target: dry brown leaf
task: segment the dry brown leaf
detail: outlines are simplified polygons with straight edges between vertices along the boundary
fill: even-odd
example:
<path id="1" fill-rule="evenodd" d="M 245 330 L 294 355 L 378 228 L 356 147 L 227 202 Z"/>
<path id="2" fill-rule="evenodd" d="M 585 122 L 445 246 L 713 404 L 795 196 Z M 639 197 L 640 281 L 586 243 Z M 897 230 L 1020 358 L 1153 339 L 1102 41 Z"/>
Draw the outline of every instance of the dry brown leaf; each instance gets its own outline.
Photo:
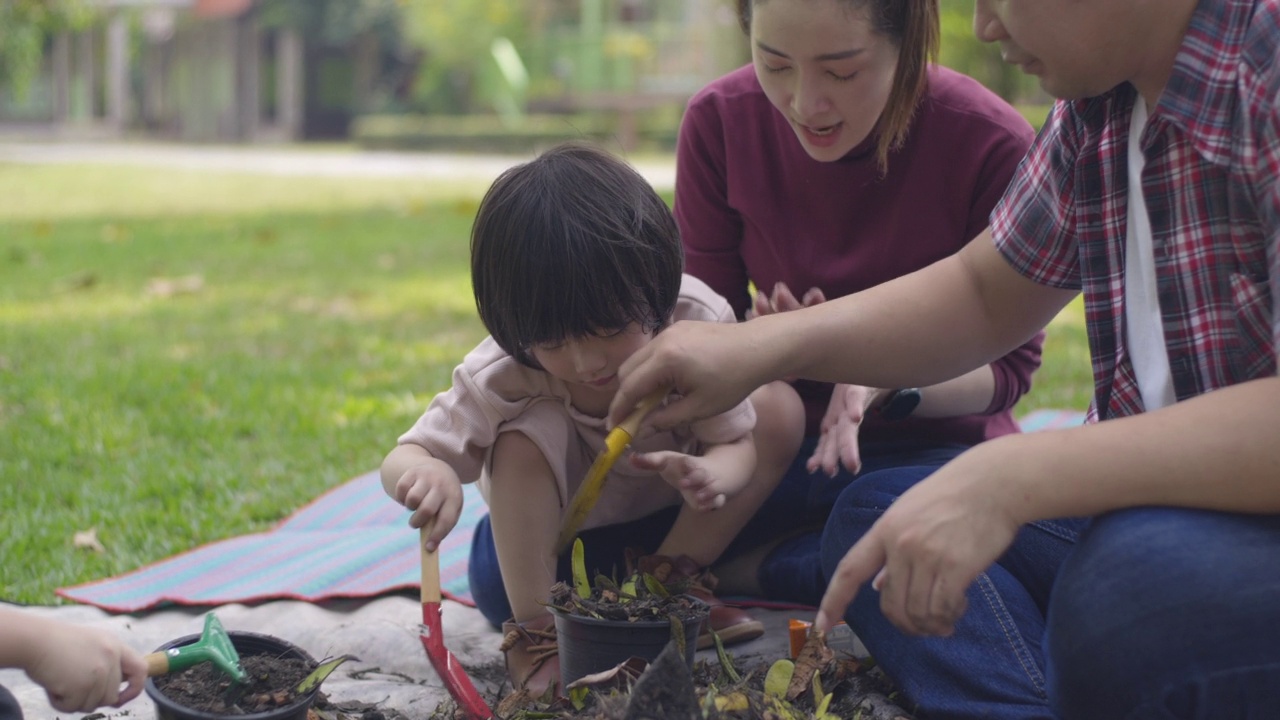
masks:
<path id="1" fill-rule="evenodd" d="M 591 687 L 599 692 L 611 687 L 623 690 L 629 688 L 644 672 L 650 664 L 645 660 L 638 657 L 632 657 L 616 666 L 603 671 L 586 675 L 567 685 L 565 689 L 570 690 L 580 687 Z"/>
<path id="2" fill-rule="evenodd" d="M 177 278 L 166 278 L 162 277 L 152 278 L 146 286 L 145 294 L 152 297 L 167 298 L 177 295 L 198 293 L 204 286 L 204 278 L 200 275 L 188 275 Z"/>
<path id="3" fill-rule="evenodd" d="M 105 552 L 105 548 L 98 539 L 96 535 L 96 528 L 90 528 L 89 530 L 76 532 L 73 536 L 73 548 L 89 550 L 96 553 L 101 553 Z"/>
<path id="4" fill-rule="evenodd" d="M 498 705 L 494 710 L 496 715 L 501 718 L 512 717 L 519 711 L 533 703 L 536 699 L 528 690 L 521 688 L 514 691 L 506 696 Z"/>
<path id="5" fill-rule="evenodd" d="M 831 664 L 835 658 L 834 652 L 827 647 L 823 633 L 819 632 L 815 627 L 810 627 L 805 643 L 795 661 L 795 667 L 791 682 L 788 687 L 786 697 L 787 701 L 794 701 L 811 686 L 813 677 Z"/>

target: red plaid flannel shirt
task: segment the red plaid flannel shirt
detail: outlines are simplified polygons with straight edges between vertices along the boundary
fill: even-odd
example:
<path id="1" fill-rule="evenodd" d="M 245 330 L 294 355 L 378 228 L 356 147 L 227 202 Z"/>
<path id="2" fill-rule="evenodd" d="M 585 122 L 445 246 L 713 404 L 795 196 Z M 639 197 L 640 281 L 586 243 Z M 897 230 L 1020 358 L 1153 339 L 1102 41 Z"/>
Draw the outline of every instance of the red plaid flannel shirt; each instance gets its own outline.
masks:
<path id="1" fill-rule="evenodd" d="M 1280 0 L 1201 0 L 1177 57 L 1172 76 L 1139 141 L 1147 162 L 1141 179 L 1153 233 L 1159 300 L 1175 393 L 1180 400 L 1243 381 L 1277 374 L 1276 343 L 1280 327 L 1273 303 L 1280 295 L 1280 66 Z M 1144 409 L 1124 340 L 1124 264 L 1128 198 L 1127 137 L 1136 90 L 1127 82 L 1100 97 L 1058 103 L 992 216 L 992 231 L 1000 251 L 1019 272 L 1041 284 L 1083 292 L 1095 383 L 1089 421 L 1132 415 Z"/>

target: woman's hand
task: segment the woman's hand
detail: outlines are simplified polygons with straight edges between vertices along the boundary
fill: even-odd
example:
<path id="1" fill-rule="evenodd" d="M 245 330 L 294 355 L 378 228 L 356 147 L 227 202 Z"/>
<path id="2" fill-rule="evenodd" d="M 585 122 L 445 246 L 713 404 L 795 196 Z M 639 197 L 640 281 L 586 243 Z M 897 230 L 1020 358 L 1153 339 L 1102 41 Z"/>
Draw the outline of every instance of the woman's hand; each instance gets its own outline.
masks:
<path id="1" fill-rule="evenodd" d="M 809 289 L 801 299 L 797 299 L 786 284 L 779 282 L 775 286 L 771 294 L 757 292 L 753 300 L 753 304 L 746 314 L 748 320 L 761 316 L 794 310 L 818 304 L 825 301 L 825 296 L 819 288 L 814 287 Z"/>
<path id="2" fill-rule="evenodd" d="M 822 469 L 829 477 L 835 475 L 840 463 L 854 475 L 860 470 L 861 464 L 858 436 L 860 425 L 868 409 L 882 397 L 882 391 L 857 385 L 838 384 L 834 388 L 827 410 L 821 423 L 819 440 L 813 454 L 805 464 L 810 474 Z M 756 292 L 752 307 L 747 314 L 747 319 L 799 309 L 825 302 L 825 295 L 818 287 L 812 287 L 798 300 L 786 284 L 781 282 L 776 284 L 770 294 Z"/>
<path id="3" fill-rule="evenodd" d="M 861 468 L 860 450 L 858 437 L 861 422 L 865 419 L 868 410 L 882 401 L 886 391 L 857 385 L 837 384 L 833 389 L 829 404 L 820 426 L 820 435 L 813 454 L 805 465 L 810 474 L 820 469 L 829 477 L 835 476 L 839 465 L 843 465 L 851 474 L 857 474 Z"/>

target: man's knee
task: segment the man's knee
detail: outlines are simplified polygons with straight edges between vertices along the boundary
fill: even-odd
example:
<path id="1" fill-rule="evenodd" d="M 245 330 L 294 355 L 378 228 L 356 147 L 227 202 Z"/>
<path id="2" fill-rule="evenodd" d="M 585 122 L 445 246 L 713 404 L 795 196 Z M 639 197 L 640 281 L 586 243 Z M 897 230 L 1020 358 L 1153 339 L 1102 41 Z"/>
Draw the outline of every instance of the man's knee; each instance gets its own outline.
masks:
<path id="1" fill-rule="evenodd" d="M 1186 691 L 1203 677 L 1261 663 L 1277 664 L 1270 644 L 1261 640 L 1280 619 L 1274 598 L 1280 589 L 1280 579 L 1270 580 L 1265 571 L 1280 533 L 1280 521 L 1203 511 L 1162 508 L 1141 508 L 1108 514 L 1096 519 L 1063 565 L 1050 602 L 1046 639 L 1051 693 L 1056 709 L 1063 717 L 1124 717 L 1135 707 Z"/>
<path id="2" fill-rule="evenodd" d="M 23 711 L 15 696 L 4 686 L 0 686 L 0 720 L 23 720 Z"/>

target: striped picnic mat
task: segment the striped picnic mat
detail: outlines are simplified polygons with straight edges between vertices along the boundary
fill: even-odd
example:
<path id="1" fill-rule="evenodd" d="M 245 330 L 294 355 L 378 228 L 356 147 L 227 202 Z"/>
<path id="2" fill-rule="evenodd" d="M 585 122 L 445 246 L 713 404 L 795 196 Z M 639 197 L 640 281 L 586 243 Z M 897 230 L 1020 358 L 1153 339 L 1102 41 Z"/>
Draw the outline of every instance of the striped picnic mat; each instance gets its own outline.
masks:
<path id="1" fill-rule="evenodd" d="M 1087 413 L 1078 411 L 1049 409 L 1041 409 L 1033 411 L 1018 419 L 1019 425 L 1023 432 L 1030 432 L 1040 430 L 1060 429 L 1079 426 L 1083 424 Z"/>
<path id="2" fill-rule="evenodd" d="M 272 530 L 211 543 L 119 576 L 56 590 L 59 596 L 114 612 L 137 612 L 168 604 L 191 605 L 217 605 L 235 602 L 246 603 L 272 599 L 316 600 L 369 597 L 399 590 L 418 590 L 421 568 L 417 545 L 419 534 L 408 527 L 409 513 L 385 495 L 376 470 L 353 479 L 329 491 L 281 522 Z M 464 509 L 458 524 L 440 545 L 442 595 L 474 606 L 468 586 L 467 561 L 475 525 L 488 509 L 474 484 L 464 485 Z"/>
<path id="3" fill-rule="evenodd" d="M 215 605 L 291 598 L 313 602 L 334 598 L 359 598 L 419 588 L 420 570 L 416 533 L 407 527 L 409 513 L 385 496 L 376 471 L 355 478 L 327 492 L 269 531 L 218 541 L 113 578 L 58 589 L 58 596 L 115 612 L 137 612 L 168 604 L 189 605 Z M 464 485 L 464 510 L 458 524 L 442 543 L 440 554 L 442 593 L 452 599 L 473 606 L 467 578 L 467 560 L 475 525 L 488 509 L 473 484 Z M 1038 410 L 1018 420 L 1025 432 L 1080 425 L 1084 413 L 1058 410 Z"/>

